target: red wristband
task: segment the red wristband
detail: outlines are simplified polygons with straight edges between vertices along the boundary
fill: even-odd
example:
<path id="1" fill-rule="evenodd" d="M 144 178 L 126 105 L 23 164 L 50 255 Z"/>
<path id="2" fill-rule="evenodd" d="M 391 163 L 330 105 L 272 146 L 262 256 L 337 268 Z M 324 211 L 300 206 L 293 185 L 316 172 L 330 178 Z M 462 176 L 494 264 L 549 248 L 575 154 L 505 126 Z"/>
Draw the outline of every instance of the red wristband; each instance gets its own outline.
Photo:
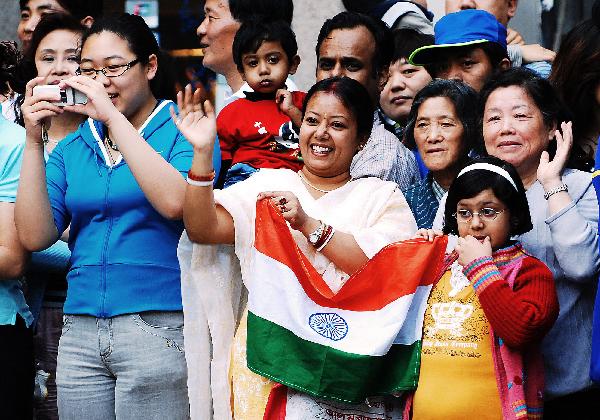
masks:
<path id="1" fill-rule="evenodd" d="M 326 225 L 326 226 L 318 240 L 314 245 L 314 247 L 318 249 L 319 248 L 323 245 L 333 230 L 332 226 L 328 225 Z"/>
<path id="2" fill-rule="evenodd" d="M 191 170 L 189 171 L 188 172 L 187 177 L 191 180 L 195 181 L 204 182 L 212 181 L 216 178 L 216 174 L 214 170 L 209 174 L 205 175 L 200 175 L 194 174 Z"/>

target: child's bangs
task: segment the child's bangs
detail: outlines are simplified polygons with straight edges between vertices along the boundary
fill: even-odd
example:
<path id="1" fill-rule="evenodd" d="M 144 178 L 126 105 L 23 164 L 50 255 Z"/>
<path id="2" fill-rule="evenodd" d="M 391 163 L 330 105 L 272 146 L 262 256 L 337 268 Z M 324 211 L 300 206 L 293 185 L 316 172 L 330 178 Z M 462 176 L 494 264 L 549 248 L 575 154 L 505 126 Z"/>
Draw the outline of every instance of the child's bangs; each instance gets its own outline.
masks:
<path id="1" fill-rule="evenodd" d="M 453 215 L 456 211 L 459 200 L 473 198 L 486 189 L 491 189 L 497 199 L 503 203 L 510 212 L 511 216 L 511 236 L 520 235 L 532 229 L 532 225 L 528 202 L 520 177 L 510 175 L 517 188 L 507 179 L 503 176 L 494 172 L 482 169 L 475 169 L 465 173 L 455 179 L 449 189 L 444 214 L 444 233 L 458 235 L 458 229 L 457 222 Z M 517 174 L 512 166 L 496 165 L 508 171 Z M 498 159 L 492 159 L 505 163 Z"/>

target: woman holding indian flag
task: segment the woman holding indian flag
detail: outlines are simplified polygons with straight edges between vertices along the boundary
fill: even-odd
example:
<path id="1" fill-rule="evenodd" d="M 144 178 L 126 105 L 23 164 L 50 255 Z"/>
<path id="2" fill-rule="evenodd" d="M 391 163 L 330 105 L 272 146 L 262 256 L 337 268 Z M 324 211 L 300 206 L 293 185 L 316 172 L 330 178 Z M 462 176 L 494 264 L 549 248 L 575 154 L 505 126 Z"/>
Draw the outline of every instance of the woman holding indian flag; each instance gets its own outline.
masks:
<path id="1" fill-rule="evenodd" d="M 185 319 L 184 329 L 192 418 L 217 418 L 260 419 L 286 411 L 289 419 L 299 410 L 302 418 L 319 418 L 319 414 L 351 415 L 360 413 L 373 418 L 399 418 L 399 412 L 380 398 L 365 403 L 365 396 L 382 396 L 416 386 L 418 347 L 421 335 L 414 303 L 425 300 L 430 286 L 418 283 L 439 265 L 422 262 L 440 260 L 446 247 L 442 241 L 429 245 L 419 242 L 400 247 L 386 245 L 413 237 L 417 227 L 414 218 L 397 184 L 374 178 L 351 179 L 349 171 L 353 156 L 361 149 L 371 134 L 373 109 L 366 89 L 353 79 L 336 77 L 318 82 L 306 95 L 299 145 L 305 164 L 303 170 L 264 169 L 226 190 L 213 190 L 212 145 L 215 134 L 214 110 L 208 101 L 203 106 L 189 88 L 178 96 L 179 116 L 172 115 L 178 127 L 194 147 L 194 159 L 188 178 L 184 215 L 186 231 L 179 246 Z M 240 279 L 249 292 L 246 305 Z M 403 279 L 407 272 L 415 273 L 414 280 Z"/>

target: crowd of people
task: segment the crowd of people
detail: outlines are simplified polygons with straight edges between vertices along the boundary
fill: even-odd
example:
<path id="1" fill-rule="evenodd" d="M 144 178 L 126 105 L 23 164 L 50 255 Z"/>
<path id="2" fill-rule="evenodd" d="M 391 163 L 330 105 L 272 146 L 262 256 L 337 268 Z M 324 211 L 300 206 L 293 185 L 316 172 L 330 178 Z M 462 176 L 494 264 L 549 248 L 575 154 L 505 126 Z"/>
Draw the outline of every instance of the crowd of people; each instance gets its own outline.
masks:
<path id="1" fill-rule="evenodd" d="M 156 38 L 139 15 L 102 16 L 102 1 L 20 0 L 19 50 L 14 42 L 0 41 L 0 316 L 1 362 L 6 378 L 0 385 L 1 417 L 9 419 L 416 419 L 564 419 L 593 419 L 600 405 L 600 324 L 600 307 L 595 307 L 600 266 L 598 229 L 600 185 L 597 144 L 600 133 L 600 0 L 589 17 L 566 34 L 557 53 L 526 43 L 507 24 L 516 12 L 517 0 L 445 1 L 446 14 L 434 24 L 425 0 L 344 1 L 347 10 L 327 19 L 317 34 L 315 84 L 305 93 L 292 81 L 301 61 L 292 25 L 292 0 L 204 0 L 205 18 L 197 29 L 205 67 L 225 77 L 228 85 L 224 109 L 218 110 L 189 85 L 176 93 Z M 69 91 L 86 100 L 63 103 Z"/>

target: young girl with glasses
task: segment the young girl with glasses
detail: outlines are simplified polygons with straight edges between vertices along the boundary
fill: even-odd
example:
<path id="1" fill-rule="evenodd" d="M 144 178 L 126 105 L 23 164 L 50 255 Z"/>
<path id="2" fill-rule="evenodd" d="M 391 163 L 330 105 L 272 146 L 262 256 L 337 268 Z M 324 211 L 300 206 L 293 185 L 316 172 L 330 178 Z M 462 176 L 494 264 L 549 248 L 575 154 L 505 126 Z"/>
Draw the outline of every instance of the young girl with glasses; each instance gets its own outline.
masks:
<path id="1" fill-rule="evenodd" d="M 445 207 L 444 233 L 458 236 L 456 248 L 447 257 L 429 297 L 424 322 L 419 385 L 409 404 L 414 419 L 463 418 L 473 414 L 480 419 L 516 419 L 542 413 L 544 384 L 542 358 L 539 347 L 542 338 L 554 323 L 558 314 L 558 303 L 551 272 L 543 263 L 528 254 L 512 237 L 530 231 L 532 224 L 523 185 L 513 166 L 493 156 L 474 160 L 461 171 L 450 187 Z M 431 240 L 443 233 L 423 228 L 416 236 Z"/>
<path id="2" fill-rule="evenodd" d="M 170 93 L 160 86 L 161 55 L 154 35 L 141 17 L 126 14 L 96 22 L 85 36 L 81 46 L 80 74 L 59 82 L 60 87 L 74 87 L 88 97 L 87 104 L 59 107 L 52 103 L 59 95 L 33 94 L 33 87 L 44 82 L 38 77 L 28 83 L 23 110 L 27 135 L 16 216 L 19 238 L 28 251 L 38 251 L 50 245 L 70 226 L 68 243 L 72 253 L 67 277 L 68 289 L 64 309 L 65 316 L 59 345 L 57 369 L 58 408 L 61 419 L 187 419 L 189 415 L 186 366 L 184 352 L 180 272 L 176 251 L 183 228 L 182 217 L 187 173 L 191 165 L 193 149 L 170 119 L 171 101 L 162 99 Z M 42 127 L 48 118 L 74 111 L 88 117 L 77 130 L 60 141 L 44 165 Z"/>

